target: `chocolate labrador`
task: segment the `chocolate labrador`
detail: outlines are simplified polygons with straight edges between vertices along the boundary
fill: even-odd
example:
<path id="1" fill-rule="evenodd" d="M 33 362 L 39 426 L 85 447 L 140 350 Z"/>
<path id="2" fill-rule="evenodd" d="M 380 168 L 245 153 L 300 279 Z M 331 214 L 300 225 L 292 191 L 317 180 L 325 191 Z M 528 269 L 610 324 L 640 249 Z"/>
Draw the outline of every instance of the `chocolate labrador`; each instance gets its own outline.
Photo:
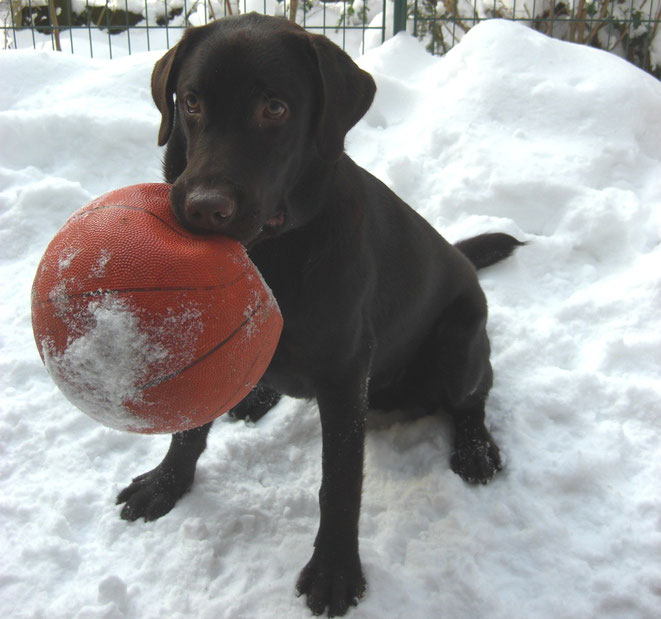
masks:
<path id="1" fill-rule="evenodd" d="M 171 203 L 177 218 L 191 230 L 231 236 L 243 243 L 276 297 L 284 318 L 284 328 L 273 360 L 259 384 L 230 414 L 236 418 L 257 421 L 284 395 L 317 399 L 323 438 L 319 528 L 310 560 L 301 573 L 296 587 L 314 614 L 343 615 L 363 595 L 366 585 L 359 556 L 358 530 L 363 470 L 365 419 L 367 408 L 444 410 L 453 418 L 456 430 L 451 466 L 466 482 L 485 483 L 502 467 L 498 448 L 485 427 L 485 403 L 492 381 L 486 325 L 488 309 L 474 270 L 507 257 L 520 242 L 506 234 L 485 234 L 453 246 L 401 199 L 344 153 L 344 136 L 370 107 L 376 90 L 373 79 L 326 37 L 310 34 L 285 19 L 247 14 L 187 30 L 180 42 L 156 63 L 152 77 L 152 96 L 162 116 L 158 142 L 166 146 L 163 173 L 172 186 Z M 205 446 L 210 425 L 173 435 L 168 453 L 157 468 L 136 478 L 118 497 L 122 518 L 153 520 L 167 513 L 192 485 L 196 463 Z"/>

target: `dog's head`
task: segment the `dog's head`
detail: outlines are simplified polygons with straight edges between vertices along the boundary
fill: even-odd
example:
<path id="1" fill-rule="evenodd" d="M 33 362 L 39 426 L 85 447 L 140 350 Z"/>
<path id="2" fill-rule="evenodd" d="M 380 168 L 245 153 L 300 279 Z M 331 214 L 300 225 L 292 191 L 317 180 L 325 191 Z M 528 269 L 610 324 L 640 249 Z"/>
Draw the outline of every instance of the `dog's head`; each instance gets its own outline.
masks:
<path id="1" fill-rule="evenodd" d="M 167 181 L 174 182 L 170 200 L 177 218 L 190 229 L 226 234 L 248 245 L 262 238 L 276 235 L 304 224 L 312 215 L 306 203 L 314 192 L 311 186 L 342 156 L 346 132 L 367 112 L 376 90 L 371 76 L 357 67 L 350 57 L 325 37 L 310 34 L 285 19 L 250 14 L 226 19 L 186 31 L 181 41 L 156 63 L 152 76 L 152 96 L 162 116 L 158 145 L 167 145 L 165 168 Z"/>

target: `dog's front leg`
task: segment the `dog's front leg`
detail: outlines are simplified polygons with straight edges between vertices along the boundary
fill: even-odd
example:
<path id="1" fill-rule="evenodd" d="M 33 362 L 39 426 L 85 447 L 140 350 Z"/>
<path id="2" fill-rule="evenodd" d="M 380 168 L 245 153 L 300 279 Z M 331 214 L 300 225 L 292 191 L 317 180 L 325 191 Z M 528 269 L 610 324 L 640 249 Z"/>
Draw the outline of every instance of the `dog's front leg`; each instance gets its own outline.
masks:
<path id="1" fill-rule="evenodd" d="M 316 390 L 322 426 L 322 483 L 319 495 L 320 509 L 320 524 L 312 557 L 301 573 L 297 586 L 299 594 L 306 594 L 308 606 L 318 616 L 328 607 L 328 616 L 340 616 L 346 613 L 350 605 L 355 605 L 366 589 L 358 549 L 358 526 L 362 488 L 368 362 L 358 364 L 330 381 L 326 376 Z"/>
<path id="2" fill-rule="evenodd" d="M 125 503 L 120 515 L 124 520 L 134 521 L 142 517 L 147 521 L 155 520 L 168 513 L 180 498 L 189 490 L 192 485 L 198 459 L 206 447 L 207 436 L 212 424 L 212 421 L 200 427 L 173 434 L 168 452 L 161 463 L 154 469 L 133 479 L 132 483 L 117 496 L 117 504 Z"/>

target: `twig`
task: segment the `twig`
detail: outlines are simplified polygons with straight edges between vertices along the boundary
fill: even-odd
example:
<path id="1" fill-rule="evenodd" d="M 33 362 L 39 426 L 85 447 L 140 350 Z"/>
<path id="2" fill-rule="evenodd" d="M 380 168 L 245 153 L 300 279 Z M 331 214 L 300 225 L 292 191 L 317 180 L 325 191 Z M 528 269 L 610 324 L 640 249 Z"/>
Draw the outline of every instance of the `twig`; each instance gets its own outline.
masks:
<path id="1" fill-rule="evenodd" d="M 462 20 L 458 19 L 459 14 L 456 10 L 456 0 L 442 0 L 442 2 L 448 12 L 451 13 L 453 23 L 457 25 L 466 33 L 470 28 Z"/>
<path id="2" fill-rule="evenodd" d="M 582 42 L 585 28 L 585 0 L 579 0 L 578 6 L 576 11 L 574 14 L 569 33 L 569 41 L 573 42 L 577 41 Z"/>
<path id="3" fill-rule="evenodd" d="M 296 22 L 296 16 L 298 8 L 299 2 L 299 0 L 291 0 L 290 3 L 290 9 L 289 20 L 293 22 Z"/>
<path id="4" fill-rule="evenodd" d="M 595 24 L 590 33 L 585 41 L 586 46 L 590 44 L 598 32 L 603 26 L 603 20 L 608 10 L 610 0 L 606 0 L 602 6 L 602 8 Z"/>
<path id="5" fill-rule="evenodd" d="M 52 34 L 54 38 L 55 43 L 56 51 L 62 51 L 61 46 L 59 25 L 57 17 L 56 8 L 53 0 L 48 0 L 49 14 L 52 30 Z"/>
<path id="6" fill-rule="evenodd" d="M 652 29 L 649 40 L 650 44 L 650 46 L 656 35 L 659 24 L 661 21 L 661 3 L 658 8 L 653 29 Z"/>

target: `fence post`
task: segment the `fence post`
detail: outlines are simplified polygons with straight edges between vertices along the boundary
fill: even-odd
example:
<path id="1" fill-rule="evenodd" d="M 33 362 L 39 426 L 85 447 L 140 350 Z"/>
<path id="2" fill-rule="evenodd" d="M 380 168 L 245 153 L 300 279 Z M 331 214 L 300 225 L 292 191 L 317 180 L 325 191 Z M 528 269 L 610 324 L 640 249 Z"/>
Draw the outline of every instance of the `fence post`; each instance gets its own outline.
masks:
<path id="1" fill-rule="evenodd" d="M 407 0 L 394 0 L 394 18 L 393 22 L 394 30 L 394 34 L 397 34 L 398 32 L 406 30 L 407 12 Z"/>

